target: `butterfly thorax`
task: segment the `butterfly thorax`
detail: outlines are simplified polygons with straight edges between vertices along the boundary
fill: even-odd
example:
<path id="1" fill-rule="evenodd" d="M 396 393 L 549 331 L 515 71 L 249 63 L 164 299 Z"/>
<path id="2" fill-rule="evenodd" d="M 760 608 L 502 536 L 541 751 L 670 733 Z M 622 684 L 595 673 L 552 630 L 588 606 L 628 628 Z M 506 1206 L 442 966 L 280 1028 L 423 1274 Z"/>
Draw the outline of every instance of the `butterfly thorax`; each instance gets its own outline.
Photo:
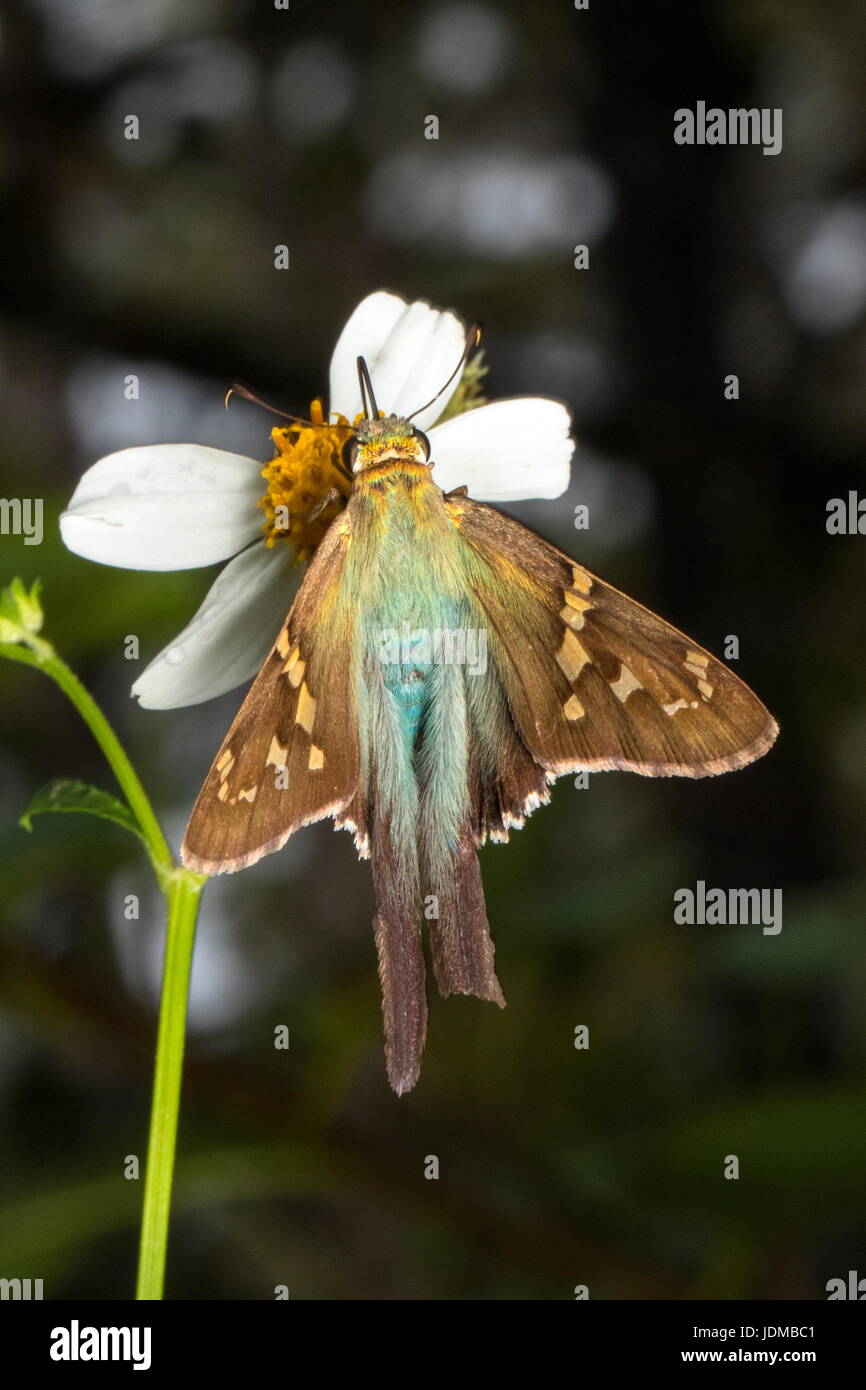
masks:
<path id="1" fill-rule="evenodd" d="M 406 739 L 414 745 L 430 703 L 433 677 L 432 643 L 435 633 L 461 626 L 461 590 L 457 537 L 445 507 L 442 492 L 433 481 L 429 465 L 419 459 L 420 447 L 411 436 L 411 426 L 393 418 L 366 422 L 365 437 L 359 437 L 359 455 L 350 505 L 352 536 L 346 579 L 357 598 L 361 665 L 369 675 L 379 676 L 396 704 Z"/>
<path id="2" fill-rule="evenodd" d="M 395 604 L 412 604 L 420 594 L 424 603 L 435 596 L 450 597 L 459 592 L 457 535 L 444 503 L 443 494 L 433 480 L 430 466 L 402 443 L 394 442 L 366 453 L 366 447 L 355 475 L 350 503 L 352 540 L 349 563 L 353 590 L 357 584 L 358 598 L 363 607 L 387 601 L 389 594 Z"/>

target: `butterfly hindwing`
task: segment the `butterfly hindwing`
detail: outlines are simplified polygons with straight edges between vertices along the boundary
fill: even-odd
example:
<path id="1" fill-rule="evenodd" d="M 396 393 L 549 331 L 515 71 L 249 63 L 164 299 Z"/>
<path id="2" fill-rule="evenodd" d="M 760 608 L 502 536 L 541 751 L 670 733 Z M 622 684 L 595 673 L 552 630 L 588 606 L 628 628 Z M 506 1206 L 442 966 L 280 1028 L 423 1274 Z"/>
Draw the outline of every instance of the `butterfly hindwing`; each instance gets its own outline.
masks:
<path id="1" fill-rule="evenodd" d="M 227 735 L 205 781 L 190 818 L 182 851 L 185 865 L 209 874 L 239 870 L 281 846 L 298 827 L 344 811 L 355 795 L 359 778 L 359 748 L 353 677 L 353 632 L 351 612 L 338 601 L 349 525 L 345 515 L 335 521 L 317 551 L 284 624 Z"/>
<path id="2" fill-rule="evenodd" d="M 465 544 L 464 557 L 468 584 L 488 624 L 490 645 L 516 729 L 537 764 L 554 776 L 577 770 L 626 770 L 646 775 L 703 777 L 739 768 L 768 751 L 779 730 L 759 699 L 729 668 L 658 616 L 610 586 L 516 522 L 486 506 L 460 496 L 445 502 Z"/>

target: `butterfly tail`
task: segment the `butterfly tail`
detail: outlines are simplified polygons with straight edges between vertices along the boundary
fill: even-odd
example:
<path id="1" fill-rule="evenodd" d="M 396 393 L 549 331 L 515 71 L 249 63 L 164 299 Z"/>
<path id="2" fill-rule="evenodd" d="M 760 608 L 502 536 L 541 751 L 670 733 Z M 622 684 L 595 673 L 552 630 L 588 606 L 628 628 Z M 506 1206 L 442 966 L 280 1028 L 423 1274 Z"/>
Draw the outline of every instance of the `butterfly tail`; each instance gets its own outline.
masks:
<path id="1" fill-rule="evenodd" d="M 399 1096 L 412 1089 L 419 1077 L 427 1026 L 426 973 L 421 937 L 417 879 L 417 861 L 414 855 L 402 851 L 390 816 L 376 818 L 371 845 L 371 858 L 377 908 L 373 924 L 378 957 L 386 1045 L 385 1049 L 388 1078 L 393 1089 Z"/>
<path id="2" fill-rule="evenodd" d="M 425 913 L 429 913 L 428 927 L 432 961 L 440 995 L 467 994 L 505 1006 L 505 1001 L 494 967 L 494 948 L 490 933 L 479 863 L 473 839 L 467 828 L 461 834 L 448 862 L 443 865 L 441 858 L 433 881 L 436 887 Z"/>
<path id="3" fill-rule="evenodd" d="M 494 955 L 473 828 L 478 818 L 472 809 L 477 797 L 477 777 L 470 773 L 471 747 L 475 740 L 473 702 L 483 698 L 480 690 L 471 693 L 472 684 L 481 685 L 478 677 L 466 675 L 462 667 L 444 662 L 435 667 L 430 677 L 431 699 L 418 760 L 420 779 L 420 802 L 418 822 L 418 854 L 424 906 L 434 970 L 440 995 L 467 994 L 505 1006 L 505 1002 L 494 968 Z M 457 620 L 464 625 L 470 617 L 464 611 Z"/>

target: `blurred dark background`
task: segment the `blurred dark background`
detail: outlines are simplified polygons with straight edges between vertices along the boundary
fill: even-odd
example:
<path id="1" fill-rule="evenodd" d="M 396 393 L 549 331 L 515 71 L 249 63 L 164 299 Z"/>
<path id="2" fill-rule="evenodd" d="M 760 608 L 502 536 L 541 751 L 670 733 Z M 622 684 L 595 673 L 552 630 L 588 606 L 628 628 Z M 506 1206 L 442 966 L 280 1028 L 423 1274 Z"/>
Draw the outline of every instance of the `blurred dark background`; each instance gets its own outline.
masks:
<path id="1" fill-rule="evenodd" d="M 826 535 L 826 501 L 863 485 L 866 438 L 866 15 L 861 4 L 739 0 L 716 4 L 424 3 L 231 3 L 225 0 L 7 0 L 0 25 L 0 461 L 3 495 L 45 497 L 45 543 L 2 537 L 2 576 L 42 577 L 48 632 L 115 720 L 174 842 L 243 691 L 186 711 L 146 712 L 128 699 L 130 681 L 194 612 L 216 571 L 155 575 L 104 569 L 65 552 L 55 523 L 82 470 L 102 454 L 136 442 L 193 440 L 269 458 L 271 417 L 243 401 L 223 411 L 225 386 L 239 378 L 293 411 L 326 389 L 330 348 L 355 302 L 377 287 L 427 299 L 485 323 L 489 395 L 548 393 L 570 402 L 580 442 L 570 494 L 514 513 L 717 652 L 737 633 L 741 672 L 780 719 L 781 741 L 765 760 L 737 775 L 692 784 L 598 775 L 580 792 L 567 779 L 509 846 L 484 849 L 482 864 L 507 1011 L 464 999 L 432 1000 L 427 1058 L 418 1090 L 398 1102 L 385 1087 L 368 869 L 327 823 L 298 834 L 284 852 L 206 890 L 197 946 L 167 1294 L 176 1298 L 271 1298 L 278 1283 L 300 1298 L 391 1299 L 570 1298 L 579 1283 L 595 1298 L 823 1298 L 826 1280 L 866 1266 L 864 847 L 866 720 L 863 602 L 866 540 Z M 0 671 L 2 916 L 0 943 L 0 1276 L 44 1277 L 46 1297 L 128 1298 L 133 1290 L 141 1184 L 123 1180 L 124 1156 L 145 1151 L 163 929 L 162 903 L 133 839 L 83 817 L 43 818 L 28 837 L 16 821 L 37 786 L 63 774 L 111 787 L 111 775 L 70 705 L 39 674 L 8 664 Z M 696 104 L 783 108 L 783 151 L 676 146 L 672 113 Z M 784 889 L 784 930 L 675 925 L 672 894 L 695 884 Z M 590 504 L 590 531 L 572 529 L 575 503 Z M 139 635 L 142 662 L 124 660 L 125 635 Z M 273 270 L 276 244 L 290 246 L 291 270 Z M 726 1154 L 740 1156 L 740 1181 L 723 1180 Z M 141 895 L 140 920 L 123 919 L 127 894 Z M 126 114 L 139 115 L 141 139 L 122 138 Z M 439 115 L 439 142 L 423 139 L 425 115 Z M 272 1047 L 277 1024 L 291 1028 L 289 1052 Z M 140 375 L 140 400 L 123 398 L 127 374 Z M 572 267 L 577 243 L 590 246 L 589 270 Z M 740 400 L 723 398 L 726 374 L 739 375 Z M 590 1027 L 590 1050 L 574 1050 L 576 1025 Z M 436 1154 L 441 1178 L 424 1180 L 424 1156 Z"/>

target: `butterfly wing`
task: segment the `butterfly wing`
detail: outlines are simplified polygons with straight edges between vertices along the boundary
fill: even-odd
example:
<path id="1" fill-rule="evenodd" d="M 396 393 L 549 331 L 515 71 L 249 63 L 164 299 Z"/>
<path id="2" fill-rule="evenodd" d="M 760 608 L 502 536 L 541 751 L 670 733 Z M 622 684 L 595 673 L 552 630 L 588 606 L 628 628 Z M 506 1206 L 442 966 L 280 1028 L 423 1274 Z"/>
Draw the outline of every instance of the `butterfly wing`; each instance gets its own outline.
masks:
<path id="1" fill-rule="evenodd" d="M 359 778 L 359 750 L 353 674 L 353 621 L 351 608 L 338 602 L 350 524 L 346 514 L 335 520 L 318 549 L 285 622 L 222 745 L 193 808 L 182 849 L 183 863 L 208 875 L 239 870 L 281 846 L 300 826 L 343 812 L 355 796 Z"/>
<path id="2" fill-rule="evenodd" d="M 658 616 L 610 586 L 516 522 L 466 497 L 451 497 L 445 504 L 463 540 L 467 583 L 489 627 L 488 639 L 513 722 L 532 759 L 552 777 L 576 770 L 626 770 L 644 775 L 703 777 L 739 768 L 764 754 L 777 737 L 778 726 L 759 699 L 729 668 Z"/>

